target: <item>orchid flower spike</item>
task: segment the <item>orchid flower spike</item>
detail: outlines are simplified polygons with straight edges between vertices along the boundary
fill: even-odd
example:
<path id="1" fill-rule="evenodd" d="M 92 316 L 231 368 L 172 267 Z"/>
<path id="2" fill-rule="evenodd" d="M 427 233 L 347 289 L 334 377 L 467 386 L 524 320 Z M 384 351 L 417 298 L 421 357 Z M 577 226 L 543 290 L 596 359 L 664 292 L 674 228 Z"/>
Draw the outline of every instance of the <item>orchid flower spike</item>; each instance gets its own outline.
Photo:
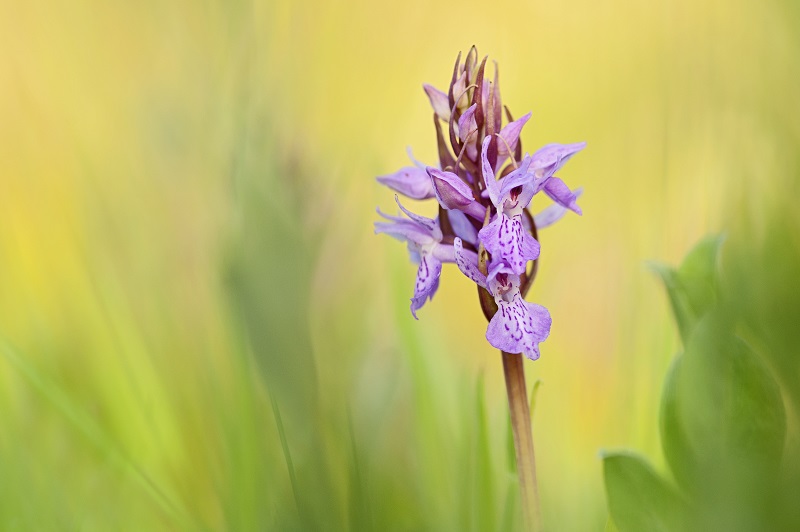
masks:
<path id="1" fill-rule="evenodd" d="M 437 164 L 421 164 L 409 153 L 412 164 L 393 173 L 380 176 L 376 180 L 397 193 L 416 200 L 437 199 L 438 216 L 428 218 L 412 213 L 394 196 L 403 214 L 394 216 L 378 213 L 385 219 L 375 223 L 375 232 L 387 234 L 406 243 L 413 262 L 418 265 L 411 309 L 412 316 L 437 292 L 444 263 L 455 262 L 460 270 L 481 287 L 480 305 L 490 322 L 485 336 L 491 345 L 508 353 L 522 353 L 534 361 L 539 355 L 539 344 L 548 337 L 551 321 L 549 312 L 542 306 L 524 301 L 524 297 L 533 279 L 527 275 L 531 261 L 539 259 L 541 250 L 536 231 L 557 222 L 569 210 L 582 214 L 577 201 L 583 189 L 572 190 L 556 175 L 572 157 L 585 147 L 585 143 L 547 144 L 531 155 L 523 154 L 521 132 L 531 118 L 530 112 L 514 120 L 500 94 L 498 69 L 495 63 L 494 78 L 486 75 L 487 58 L 480 59 L 476 48 L 472 47 L 466 57 L 457 57 L 445 91 L 424 83 L 423 88 L 432 109 L 436 134 Z M 533 198 L 541 192 L 554 203 L 533 216 L 529 210 Z"/>

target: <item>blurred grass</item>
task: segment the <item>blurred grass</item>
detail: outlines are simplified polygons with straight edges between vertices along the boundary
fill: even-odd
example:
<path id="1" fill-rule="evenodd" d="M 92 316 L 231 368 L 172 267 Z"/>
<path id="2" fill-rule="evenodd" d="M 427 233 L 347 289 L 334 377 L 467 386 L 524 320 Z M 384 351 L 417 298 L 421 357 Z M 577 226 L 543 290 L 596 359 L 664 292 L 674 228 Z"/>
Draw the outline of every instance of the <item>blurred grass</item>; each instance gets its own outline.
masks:
<path id="1" fill-rule="evenodd" d="M 585 186 L 584 219 L 568 218 L 541 236 L 545 253 L 532 298 L 550 308 L 555 324 L 540 361 L 528 366 L 529 384 L 541 377 L 535 427 L 545 520 L 548 530 L 598 530 L 607 521 L 597 449 L 625 445 L 658 456 L 658 389 L 678 342 L 661 288 L 643 265 L 646 258 L 676 263 L 703 234 L 729 229 L 743 305 L 753 309 L 752 325 L 776 357 L 771 362 L 792 400 L 789 441 L 797 442 L 796 338 L 786 333 L 796 320 L 798 227 L 794 198 L 800 114 L 792 103 L 798 81 L 797 10 L 791 3 L 709 2 L 501 2 L 491 8 L 497 20 L 487 25 L 486 3 L 386 4 L 352 0 L 345 3 L 189 3 L 6 2 L 0 5 L 0 331 L 16 353 L 0 362 L 0 475 L 0 528 L 11 530 L 304 529 L 508 529 L 518 523 L 515 479 L 508 467 L 507 416 L 498 357 L 483 341 L 485 326 L 469 282 L 448 268 L 439 294 L 414 323 L 407 310 L 413 274 L 403 247 L 372 235 L 373 206 L 391 207 L 391 196 L 371 179 L 404 164 L 407 143 L 422 161 L 433 161 L 435 147 L 423 82 L 443 86 L 456 53 L 474 44 L 499 62 L 504 100 L 517 115 L 532 108 L 535 117 L 522 137 L 528 150 L 548 142 L 589 141 L 589 147 L 561 175 L 569 184 Z"/>

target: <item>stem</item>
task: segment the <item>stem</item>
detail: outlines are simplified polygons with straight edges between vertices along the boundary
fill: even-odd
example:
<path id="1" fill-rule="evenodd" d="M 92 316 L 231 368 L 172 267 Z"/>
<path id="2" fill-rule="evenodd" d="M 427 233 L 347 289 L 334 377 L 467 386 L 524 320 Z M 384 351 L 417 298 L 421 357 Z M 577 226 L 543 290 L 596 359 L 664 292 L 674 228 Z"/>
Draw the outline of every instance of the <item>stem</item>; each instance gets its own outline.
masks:
<path id="1" fill-rule="evenodd" d="M 526 531 L 537 532 L 542 530 L 535 462 L 532 430 L 524 371 L 522 355 L 502 352 L 503 365 L 514 439 L 524 521 Z"/>

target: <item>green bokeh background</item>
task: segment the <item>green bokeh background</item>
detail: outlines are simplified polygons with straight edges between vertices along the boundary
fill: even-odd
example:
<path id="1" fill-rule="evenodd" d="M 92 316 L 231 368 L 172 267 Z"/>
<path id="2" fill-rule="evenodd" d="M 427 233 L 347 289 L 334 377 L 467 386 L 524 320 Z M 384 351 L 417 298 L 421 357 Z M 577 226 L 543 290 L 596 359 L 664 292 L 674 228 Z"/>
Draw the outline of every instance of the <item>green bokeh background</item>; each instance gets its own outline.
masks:
<path id="1" fill-rule="evenodd" d="M 800 215 L 797 207 L 800 134 L 800 11 L 793 2 L 712 1 L 602 2 L 291 2 L 55 2 L 0 2 L 0 399 L 0 530 L 366 529 L 493 530 L 519 526 L 517 490 L 508 441 L 508 418 L 499 354 L 488 345 L 474 287 L 452 267 L 446 265 L 439 293 L 414 322 L 407 309 L 415 272 L 402 245 L 372 233 L 375 205 L 391 212 L 394 198 L 372 179 L 406 164 L 406 145 L 423 161 L 436 161 L 435 136 L 422 82 L 445 88 L 456 54 L 473 45 L 499 63 L 504 101 L 516 115 L 534 112 L 522 138 L 528 151 L 548 142 L 589 142 L 560 174 L 571 186 L 585 186 L 582 219 L 572 215 L 541 233 L 542 260 L 530 299 L 549 307 L 555 323 L 538 362 L 526 364 L 529 385 L 541 378 L 533 420 L 544 517 L 547 530 L 602 530 L 607 518 L 599 450 L 624 447 L 642 451 L 663 471 L 657 417 L 662 380 L 680 344 L 663 289 L 645 262 L 652 259 L 674 264 L 706 233 L 728 233 L 724 259 L 754 326 L 783 390 L 789 422 L 788 449 L 796 449 L 800 379 L 794 355 L 800 293 Z M 433 213 L 433 204 L 411 204 L 418 212 Z"/>

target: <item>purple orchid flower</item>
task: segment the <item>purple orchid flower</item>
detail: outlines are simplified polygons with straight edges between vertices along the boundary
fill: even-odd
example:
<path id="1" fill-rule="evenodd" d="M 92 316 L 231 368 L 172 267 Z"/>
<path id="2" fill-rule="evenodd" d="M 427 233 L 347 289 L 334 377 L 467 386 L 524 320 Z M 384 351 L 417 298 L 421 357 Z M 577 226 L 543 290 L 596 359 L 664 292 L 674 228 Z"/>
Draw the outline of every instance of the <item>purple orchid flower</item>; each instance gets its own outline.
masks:
<path id="1" fill-rule="evenodd" d="M 499 182 L 496 179 L 487 154 L 491 137 L 486 137 L 483 142 L 481 158 L 486 187 L 490 200 L 498 211 L 489 224 L 479 231 L 479 239 L 495 260 L 504 260 L 516 275 L 520 275 L 525 272 L 527 262 L 538 257 L 541 246 L 525 228 L 523 221 L 523 211 L 529 204 L 537 189 L 533 174 L 528 171 L 532 161 L 531 157 L 526 157 L 517 169 L 509 174 Z"/>
<path id="2" fill-rule="evenodd" d="M 378 209 L 378 213 L 389 222 L 374 222 L 376 234 L 384 233 L 407 243 L 411 258 L 414 263 L 419 264 L 415 286 L 414 295 L 411 301 L 411 314 L 417 319 L 416 311 L 420 309 L 426 301 L 432 298 L 438 288 L 443 262 L 455 262 L 455 257 L 453 245 L 442 244 L 442 234 L 438 220 L 424 217 L 408 211 L 400 202 L 396 194 L 395 199 L 402 212 L 408 217 L 386 215 Z"/>
<path id="3" fill-rule="evenodd" d="M 525 301 L 520 291 L 520 277 L 503 261 L 491 261 L 488 276 L 481 273 L 477 265 L 477 258 L 465 253 L 461 240 L 457 237 L 454 241 L 455 261 L 461 271 L 478 285 L 488 290 L 494 298 L 498 308 L 487 327 L 486 336 L 487 340 L 493 347 L 509 353 L 522 353 L 531 360 L 536 360 L 540 357 L 539 343 L 545 341 L 549 334 L 552 320 L 548 310 L 543 306 Z"/>

